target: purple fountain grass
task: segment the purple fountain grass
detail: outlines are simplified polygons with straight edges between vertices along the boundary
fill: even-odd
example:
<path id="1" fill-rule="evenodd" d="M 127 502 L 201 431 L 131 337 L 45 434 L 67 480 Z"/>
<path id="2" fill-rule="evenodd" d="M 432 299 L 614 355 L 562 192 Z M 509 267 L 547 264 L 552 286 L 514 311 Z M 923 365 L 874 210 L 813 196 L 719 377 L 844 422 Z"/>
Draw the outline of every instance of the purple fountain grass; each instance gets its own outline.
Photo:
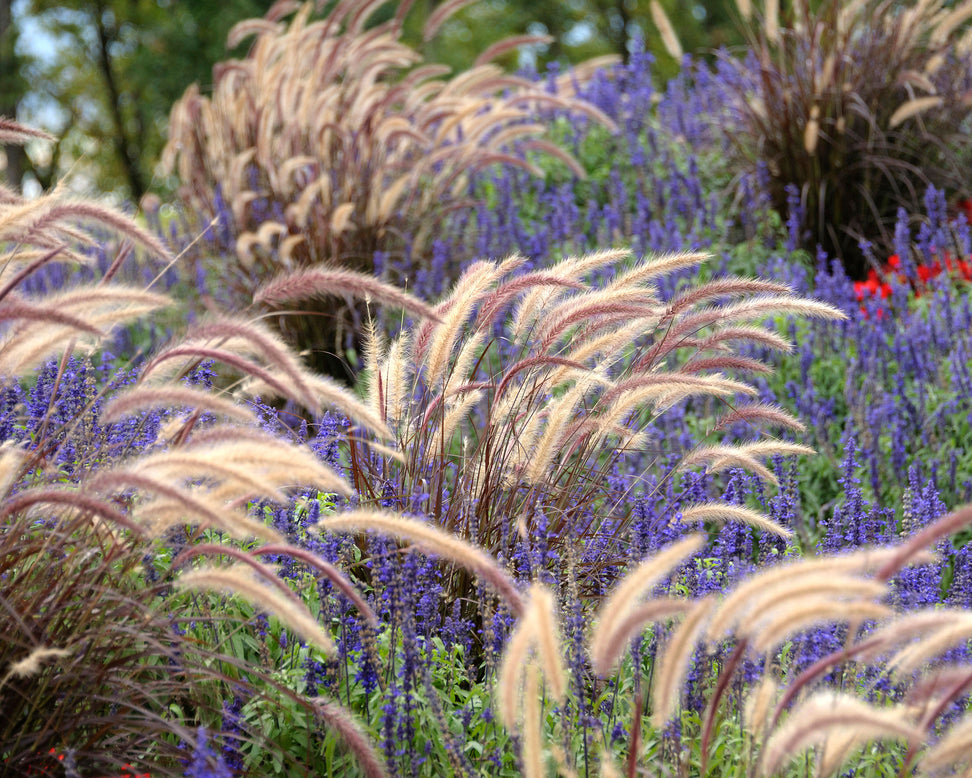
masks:
<path id="1" fill-rule="evenodd" d="M 750 45 L 739 58 L 724 51 L 725 64 L 737 73 L 723 82 L 721 92 L 728 114 L 730 154 L 736 169 L 753 171 L 758 160 L 766 164 L 774 207 L 785 218 L 789 184 L 798 188 L 807 222 L 800 242 L 811 251 L 821 244 L 830 255 L 841 257 L 852 277 L 863 278 L 868 265 L 858 243 L 864 238 L 892 252 L 893 225 L 900 207 L 914 214 L 920 210 L 921 196 L 929 184 L 963 194 L 967 189 L 959 160 L 968 148 L 961 128 L 969 109 L 963 96 L 970 83 L 968 39 L 964 34 L 968 20 L 964 7 L 949 13 L 935 4 L 909 3 L 880 26 L 871 23 L 886 8 L 880 0 L 872 0 L 847 7 L 837 3 L 803 4 L 771 17 L 769 10 L 779 3 L 768 3 L 766 12 L 744 15 L 741 25 Z"/>
<path id="2" fill-rule="evenodd" d="M 366 401 L 312 375 L 263 326 L 241 319 L 209 319 L 165 350 L 146 374 L 134 369 L 105 389 L 111 359 L 61 358 L 0 392 L 0 430 L 24 447 L 0 458 L 0 480 L 8 489 L 0 520 L 46 533 L 54 516 L 71 518 L 70 542 L 137 548 L 118 564 L 182 610 L 175 628 L 192 632 L 192 644 L 170 634 L 150 646 L 181 674 L 122 712 L 121 744 L 132 721 L 191 675 L 219 689 L 175 735 L 191 745 L 195 726 L 206 724 L 233 770 L 253 769 L 254 718 L 267 709 L 309 734 L 308 752 L 340 731 L 364 770 L 471 773 L 490 764 L 473 756 L 492 731 L 497 769 L 532 769 L 553 758 L 566 773 L 609 763 L 626 735 L 610 729 L 621 722 L 638 739 L 646 681 L 674 715 L 664 741 L 679 750 L 696 734 L 680 712 L 701 713 L 705 761 L 719 722 L 740 715 L 755 736 L 747 765 L 754 773 L 790 744 L 818 742 L 838 719 L 847 731 L 817 749 L 818 765 L 835 768 L 859 740 L 894 732 L 904 707 L 873 713 L 904 698 L 922 714 L 907 720 L 913 760 L 945 772 L 968 757 L 968 730 L 960 721 L 938 752 L 920 745 L 960 717 L 969 685 L 964 618 L 944 609 L 925 643 L 908 642 L 908 623 L 941 602 L 963 608 L 969 596 L 968 551 L 945 540 L 967 518 L 936 519 L 972 480 L 961 444 L 969 411 L 968 295 L 940 278 L 914 303 L 901 285 L 889 299 L 861 304 L 843 271 L 820 268 L 815 280 L 782 245 L 802 238 L 795 208 L 786 231 L 758 227 L 772 280 L 722 279 L 728 257 L 702 283 L 693 276 L 698 245 L 745 230 L 704 194 L 721 169 L 703 162 L 724 141 L 709 122 L 727 109 L 716 97 L 730 74 L 700 67 L 656 93 L 644 80 L 648 57 L 637 51 L 631 62 L 579 86 L 621 129 L 589 166 L 601 129 L 583 117 L 564 128 L 565 144 L 592 172 L 586 182 L 556 171 L 540 182 L 523 168 L 477 172 L 470 192 L 489 190 L 488 210 L 461 214 L 407 261 L 388 252 L 375 262 L 409 278 L 409 300 L 370 279 L 341 276 L 342 290 L 367 292 L 380 309 L 366 362 Z M 188 568 L 256 559 L 280 592 L 299 590 L 338 652 L 331 661 L 275 618 L 244 624 L 251 607 L 213 591 L 173 594 L 169 552 Z M 551 590 L 557 629 L 521 617 L 478 577 L 470 553 L 455 555 L 411 535 L 308 533 L 336 509 L 399 511 L 428 529 L 438 525 L 484 555 L 515 600 L 530 604 L 527 583 Z M 743 519 L 748 524 L 706 522 L 710 546 L 619 608 L 610 630 L 611 658 L 586 651 L 595 609 L 639 562 L 684 539 L 692 517 Z M 118 267 L 110 257 L 77 249 L 78 227 L 66 221 L 30 251 L 21 246 L 17 271 L 0 293 L 10 317 L 44 308 L 32 282 L 52 283 L 60 261 L 89 254 L 89 281 Z M 282 209 L 258 200 L 228 202 L 216 191 L 213 236 L 232 246 L 233 206 L 253 221 L 242 253 L 298 256 L 304 244 Z M 242 396 L 285 394 L 288 408 L 336 406 L 355 423 L 327 420 L 310 447 L 326 461 L 327 476 L 306 460 L 307 422 L 287 424 L 259 399 L 236 407 L 229 392 L 184 384 L 179 376 L 208 357 L 225 357 L 216 383 Z M 910 269 L 966 245 L 935 190 L 926 197 L 927 222 L 914 231 L 901 219 L 895 238 Z M 848 319 L 776 324 L 781 334 L 753 324 L 777 295 L 806 294 L 810 286 Z M 511 673 L 504 650 L 516 643 L 533 663 L 558 651 L 567 670 L 566 694 L 557 707 L 541 698 L 537 670 Z M 221 635 L 216 618 L 255 642 L 252 655 L 225 658 L 221 678 L 194 668 L 210 635 Z M 649 247 L 684 252 L 626 269 L 619 254 L 550 264 L 563 246 L 581 253 L 628 236 L 639 254 Z M 545 722 L 509 742 L 477 688 L 500 673 L 503 720 Z M 283 712 L 299 694 L 283 683 L 263 685 L 281 649 L 307 685 L 299 719 Z M 69 651 L 77 639 L 63 632 L 22 643 L 0 673 L 47 651 Z M 450 276 L 474 242 L 483 257 L 519 251 L 523 261 L 477 264 L 449 298 Z M 109 323 L 89 321 L 72 310 L 55 323 L 100 348 Z M 211 529 L 221 522 L 250 522 L 266 539 L 255 547 Z M 32 677 L 7 683 L 57 681 L 76 656 L 51 656 Z M 830 556 L 903 537 L 905 545 L 853 563 Z M 343 237 L 357 227 L 352 209 L 338 205 L 326 226 Z M 816 555 L 824 566 L 804 576 L 788 566 L 800 549 Z M 794 439 L 824 450 L 832 463 L 781 458 L 804 453 Z M 361 726 L 333 701 L 326 712 L 305 699 L 321 692 L 354 710 Z M 860 698 L 848 701 L 813 696 L 838 682 Z M 95 747 L 79 751 L 82 769 L 111 764 Z M 296 158 L 276 172 L 298 186 L 305 163 Z M 171 527 L 148 555 L 138 534 Z M 543 120 L 570 109 L 553 99 L 537 105 Z M 288 25 L 268 19 L 248 31 L 274 36 Z M 786 439 L 754 442 L 755 429 L 785 429 Z M 281 282 L 306 293 L 312 268 Z M 753 181 L 749 204 L 759 209 L 766 186 Z M 454 683 L 470 696 L 460 703 L 443 687 Z M 627 755 L 631 771 L 641 768 L 638 748 Z M 597 701 L 613 688 L 610 712 Z M 609 678 L 593 679 L 596 661 Z M 708 508 L 720 496 L 732 507 Z"/>
<path id="3" fill-rule="evenodd" d="M 520 515 L 528 528 L 542 502 L 556 504 L 561 515 L 554 519 L 562 537 L 586 525 L 580 497 L 592 486 L 581 470 L 609 466 L 596 460 L 605 445 L 619 437 L 628 446 L 638 433 L 631 423 L 646 424 L 638 409 L 657 405 L 654 415 L 683 394 L 731 395 L 748 389 L 743 383 L 704 374 L 705 364 L 690 367 L 694 374 L 640 372 L 639 344 L 659 328 L 677 329 L 682 316 L 692 321 L 692 332 L 725 319 L 734 324 L 744 315 L 780 306 L 823 316 L 834 315 L 831 308 L 784 297 L 756 297 L 748 308 L 736 302 L 696 320 L 696 306 L 709 298 L 705 292 L 666 312 L 646 280 L 687 263 L 663 258 L 642 263 L 635 272 L 623 273 L 602 292 L 574 288 L 584 274 L 618 261 L 624 254 L 607 253 L 566 261 L 540 276 L 519 276 L 536 282 L 508 281 L 503 266 L 480 263 L 468 270 L 450 297 L 439 306 L 442 323 L 425 322 L 398 340 L 394 351 L 376 348 L 370 382 L 373 408 L 395 426 L 401 450 L 407 452 L 404 468 L 384 463 L 378 467 L 398 473 L 397 498 L 408 505 L 410 484 L 428 480 L 434 489 L 424 509 L 440 525 L 497 553 L 509 540 L 507 522 Z M 499 304 L 514 308 L 513 333 L 505 339 L 521 342 L 519 359 L 504 369 L 491 367 L 496 358 L 477 334 L 479 321 L 496 319 Z M 639 331 L 623 331 L 602 339 L 603 322 L 613 317 L 612 305 L 598 301 L 600 295 L 625 291 L 642 300 L 636 321 Z M 779 292 L 778 285 L 745 281 L 721 283 L 715 295 Z M 471 434 L 465 418 L 482 413 L 477 442 L 453 463 L 454 436 Z M 650 349 L 652 365 L 671 359 L 683 342 L 666 337 Z M 752 451 L 760 457 L 795 451 L 793 446 L 769 443 Z M 364 497 L 373 478 L 362 471 L 353 477 Z M 546 275 L 567 279 L 572 285 L 548 286 Z M 584 406 L 584 424 L 568 424 L 568 419 Z M 587 342 L 599 347 L 581 357 Z M 492 405 L 482 406 L 486 395 L 494 398 Z M 715 359 L 713 369 L 729 366 Z M 605 528 L 615 519 L 600 518 Z M 460 503 L 451 495 L 469 495 Z M 374 468 L 361 459 L 359 467 Z"/>
<path id="4" fill-rule="evenodd" d="M 103 369 L 71 352 L 102 348 L 109 329 L 169 303 L 166 297 L 114 281 L 118 263 L 109 263 L 101 281 L 38 296 L 20 289 L 33 274 L 53 262 L 70 260 L 92 240 L 75 222 L 92 222 L 167 256 L 160 243 L 115 211 L 86 203 L 65 202 L 57 191 L 26 205 L 13 196 L 0 205 L 0 229 L 12 240 L 3 259 L 15 272 L 3 290 L 4 326 L 0 348 L 7 443 L 0 451 L 0 571 L 1 626 L 7 638 L 0 653 L 0 769 L 25 774 L 50 748 L 70 748 L 76 769 L 114 775 L 126 763 L 149 766 L 153 775 L 182 774 L 177 742 L 195 740 L 172 711 L 176 707 L 200 718 L 194 723 L 219 727 L 221 701 L 210 694 L 233 680 L 253 698 L 287 700 L 317 722 L 326 719 L 318 702 L 302 697 L 218 644 L 209 647 L 179 627 L 180 620 L 205 624 L 214 594 L 180 594 L 181 589 L 230 591 L 245 596 L 321 647 L 333 648 L 333 638 L 291 589 L 257 558 L 288 555 L 350 593 L 350 585 L 325 561 L 284 542 L 279 532 L 246 510 L 256 500 L 286 501 L 293 488 L 309 483 L 348 494 L 344 480 L 309 448 L 254 429 L 254 414 L 232 406 L 207 386 L 206 357 L 222 358 L 244 376 L 270 380 L 285 397 L 317 409 L 331 402 L 366 426 L 368 414 L 354 396 L 310 374 L 276 338 L 259 325 L 225 318 L 205 321 L 138 371 L 112 373 L 108 356 Z M 166 565 L 161 543 L 150 543 L 144 533 L 176 540 L 181 526 L 183 552 L 161 576 L 156 565 Z M 372 749 L 359 735 L 347 743 L 363 765 L 375 765 Z M 265 538 L 271 545 L 245 553 L 231 542 L 233 536 Z M 263 577 L 244 576 L 217 561 L 233 556 Z M 158 367 L 180 356 L 182 363 L 174 378 L 165 379 Z M 238 720 L 235 727 L 257 743 L 268 738 Z M 176 563 L 209 561 L 174 578 Z M 378 419 L 368 435 L 389 436 Z M 266 579 L 279 582 L 286 595 L 263 586 Z M 32 375 L 51 354 L 58 358 Z M 230 420 L 216 425 L 213 411 Z M 340 731 L 355 732 L 346 718 Z"/>
<path id="5" fill-rule="evenodd" d="M 404 17 L 412 3 L 402 3 L 393 19 L 369 27 L 378 6 L 368 0 L 339 4 L 324 18 L 312 19 L 314 4 L 302 5 L 287 24 L 280 20 L 281 6 L 273 10 L 273 20 L 243 22 L 229 34 L 232 42 L 255 37 L 247 57 L 215 67 L 213 96 L 204 98 L 195 84 L 173 108 L 163 166 L 179 173 L 183 201 L 206 220 L 225 215 L 234 259 L 213 266 L 240 308 L 250 305 L 254 292 L 280 271 L 332 261 L 355 263 L 355 269 L 372 271 L 375 251 L 402 253 L 427 261 L 431 240 L 446 214 L 469 206 L 467 180 L 478 171 L 498 165 L 517 167 L 535 177 L 543 174 L 530 158 L 507 151 L 516 144 L 556 158 L 582 176 L 583 170 L 560 148 L 536 138 L 545 128 L 532 121 L 538 104 L 572 109 L 611 128 L 614 123 L 600 110 L 569 94 L 549 95 L 528 79 L 509 75 L 487 60 L 515 43 L 507 41 L 487 49 L 478 65 L 447 80 L 443 68 L 423 63 L 421 55 L 402 41 Z M 330 367 L 333 375 L 343 377 L 344 335 L 360 329 L 360 310 L 345 305 L 306 307 L 317 316 L 281 320 L 301 349 L 315 349 L 313 363 Z M 442 4 L 428 21 L 441 21 L 464 2 Z M 290 294 L 282 286 L 265 293 L 264 303 Z M 323 283 L 323 276 L 307 276 L 306 282 Z"/>
<path id="6" fill-rule="evenodd" d="M 511 562 L 534 580 L 584 581 L 576 600 L 583 611 L 602 576 L 624 564 L 621 542 L 634 520 L 599 482 L 624 456 L 624 450 L 680 396 L 688 393 L 729 398 L 751 390 L 746 383 L 708 374 L 710 370 L 762 365 L 758 360 L 726 363 L 682 354 L 689 332 L 698 344 L 727 325 L 734 340 L 763 340 L 764 328 L 739 326 L 745 317 L 776 309 L 837 318 L 834 308 L 779 294 L 785 287 L 748 280 L 719 282 L 672 305 L 659 299 L 656 287 L 648 281 L 691 262 L 681 258 L 648 259 L 602 283 L 579 283 L 625 258 L 622 251 L 569 259 L 533 277 L 535 284 L 509 279 L 522 262 L 475 263 L 436 309 L 440 322 L 420 321 L 387 346 L 372 335 L 367 378 L 372 408 L 392 427 L 405 460 L 351 455 L 351 476 L 363 505 L 381 505 L 419 514 L 430 525 L 415 523 L 415 532 L 405 531 L 406 522 L 371 513 L 322 521 L 321 528 L 370 529 L 418 544 L 454 565 L 443 582 L 450 598 L 470 603 L 468 615 L 486 627 L 489 602 L 463 571 L 485 574 L 471 552 L 448 549 L 442 537 Z M 786 536 L 790 532 L 742 505 L 710 505 L 705 479 L 699 477 L 650 533 L 660 539 L 673 519 L 671 538 L 684 531 L 682 521 L 737 520 Z M 711 449 L 708 457 L 716 468 L 751 464 L 775 480 L 757 459 L 809 451 L 805 446 L 767 440 Z M 630 611 L 643 619 L 689 610 L 683 645 L 692 652 L 715 600 L 704 607 L 695 604 L 657 609 L 630 603 Z M 789 631 L 834 617 L 835 607 L 810 598 L 797 621 L 780 614 L 766 650 L 775 647 Z M 610 333 L 615 311 L 603 290 L 639 298 L 634 326 Z M 500 684 L 505 720 L 514 721 L 518 697 L 530 679 L 507 674 Z M 504 369 L 502 352 L 493 352 L 479 325 L 483 318 L 493 323 L 518 356 Z M 666 663 L 666 705 L 675 705 L 685 652 L 677 650 Z M 509 645 L 528 653 L 535 636 L 523 615 Z M 402 585 L 384 582 L 385 566 L 376 559 L 369 581 L 380 590 Z M 611 635 L 634 638 L 639 629 L 623 617 Z M 881 606 L 860 601 L 857 615 L 871 617 L 888 612 Z M 410 720 L 408 710 L 389 703 L 390 709 Z M 641 466 L 657 468 L 657 459 L 642 457 Z M 568 279 L 571 284 L 548 284 L 549 277 Z M 390 550 L 368 544 L 385 559 Z M 568 558 L 566 570 L 550 566 Z M 874 597 L 875 583 L 861 597 Z M 507 657 L 503 667 L 521 666 Z"/>

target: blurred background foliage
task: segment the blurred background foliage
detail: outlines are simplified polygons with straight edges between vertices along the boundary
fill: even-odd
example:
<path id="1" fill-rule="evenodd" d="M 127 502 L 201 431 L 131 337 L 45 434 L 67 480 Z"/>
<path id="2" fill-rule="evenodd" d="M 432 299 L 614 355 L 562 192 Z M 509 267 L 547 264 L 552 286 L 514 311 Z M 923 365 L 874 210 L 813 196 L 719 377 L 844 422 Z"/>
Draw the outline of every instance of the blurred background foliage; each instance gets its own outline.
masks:
<path id="1" fill-rule="evenodd" d="M 205 91 L 212 80 L 212 64 L 227 58 L 226 33 L 235 22 L 262 15 L 272 4 L 267 0 L 0 0 L 0 113 L 47 130 L 59 140 L 56 145 L 5 149 L 3 177 L 10 185 L 27 184 L 27 191 L 50 187 L 70 171 L 72 186 L 97 189 L 137 203 L 150 190 L 166 195 L 168 183 L 155 173 L 171 105 L 193 81 Z M 556 41 L 543 48 L 511 55 L 506 67 L 543 68 L 552 60 L 565 65 L 612 52 L 626 57 L 631 39 L 640 35 L 659 60 L 653 74 L 662 83 L 677 72 L 677 63 L 665 52 L 650 17 L 648 0 L 479 0 L 455 15 L 432 42 L 423 43 L 420 31 L 441 0 L 416 0 L 408 19 L 406 41 L 420 50 L 428 61 L 445 63 L 457 71 L 468 67 L 483 48 L 508 35 L 548 32 Z M 741 41 L 733 16 L 733 0 L 662 0 L 686 51 L 702 55 Z M 385 13 L 392 13 L 396 3 L 389 2 Z"/>

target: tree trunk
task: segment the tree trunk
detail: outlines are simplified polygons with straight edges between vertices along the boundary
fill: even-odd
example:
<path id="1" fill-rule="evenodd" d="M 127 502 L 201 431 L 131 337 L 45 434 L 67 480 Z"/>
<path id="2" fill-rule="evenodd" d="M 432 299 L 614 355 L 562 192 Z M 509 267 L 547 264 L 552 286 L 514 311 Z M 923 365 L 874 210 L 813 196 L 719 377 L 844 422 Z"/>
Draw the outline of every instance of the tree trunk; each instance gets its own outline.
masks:
<path id="1" fill-rule="evenodd" d="M 18 103 L 24 89 L 20 76 L 19 65 L 15 55 L 16 30 L 13 24 L 11 8 L 11 0 L 0 0 L 0 116 L 16 118 Z M 25 154 L 21 145 L 10 145 L 3 148 L 6 158 L 6 166 L 3 172 L 5 180 L 16 189 L 20 189 L 25 167 Z"/>
<path id="2" fill-rule="evenodd" d="M 95 20 L 98 39 L 98 64 L 108 92 L 109 106 L 115 128 L 114 144 L 119 158 L 123 166 L 133 202 L 139 202 L 147 189 L 140 165 L 138 150 L 138 139 L 129 136 L 122 111 L 120 91 L 118 87 L 110 52 L 110 46 L 115 40 L 115 30 L 110 30 L 105 24 L 105 10 L 101 2 L 95 6 Z"/>

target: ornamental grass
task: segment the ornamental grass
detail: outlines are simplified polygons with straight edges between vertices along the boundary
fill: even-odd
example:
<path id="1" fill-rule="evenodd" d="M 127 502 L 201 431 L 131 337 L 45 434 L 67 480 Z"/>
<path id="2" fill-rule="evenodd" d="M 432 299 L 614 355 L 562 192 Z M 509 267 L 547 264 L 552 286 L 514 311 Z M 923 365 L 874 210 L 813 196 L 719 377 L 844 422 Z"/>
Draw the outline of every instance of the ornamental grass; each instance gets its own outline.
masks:
<path id="1" fill-rule="evenodd" d="M 431 243 L 449 213 L 470 206 L 469 176 L 489 165 L 509 165 L 543 176 L 537 164 L 512 149 L 539 152 L 567 164 L 578 176 L 584 173 L 569 154 L 542 137 L 544 126 L 536 122 L 536 106 L 569 108 L 611 128 L 612 122 L 595 107 L 566 94 L 552 95 L 528 79 L 505 73 L 493 60 L 520 45 L 544 39 L 523 35 L 488 47 L 469 71 L 446 78 L 449 68 L 424 62 L 420 54 L 400 39 L 411 2 L 400 3 L 389 21 L 372 25 L 371 18 L 385 2 L 355 0 L 336 4 L 324 18 L 314 18 L 324 4 L 276 4 L 265 17 L 240 23 L 229 33 L 229 47 L 254 38 L 246 58 L 218 64 L 214 70 L 212 95 L 205 96 L 194 85 L 173 108 L 162 167 L 178 174 L 182 201 L 204 220 L 222 220 L 233 242 L 209 267 L 241 308 L 248 306 L 257 288 L 276 274 L 328 260 L 368 273 L 373 272 L 375 251 L 400 258 L 405 252 L 427 260 Z M 282 329 L 300 349 L 311 352 L 311 363 L 332 375 L 348 379 L 353 372 L 346 353 L 364 327 L 360 306 L 350 305 L 350 298 L 335 298 L 327 308 L 303 308 L 302 316 L 279 319 Z M 427 19 L 422 35 L 429 41 L 452 12 L 469 3 L 445 3 Z"/>
<path id="2" fill-rule="evenodd" d="M 900 208 L 911 215 L 920 212 L 924 192 L 930 184 L 958 200 L 968 193 L 967 170 L 970 159 L 968 126 L 970 114 L 969 22 L 972 5 L 921 1 L 896 4 L 882 0 L 847 3 L 832 0 L 783 6 L 776 0 L 759 4 L 737 3 L 748 47 L 737 56 L 723 55 L 734 77 L 727 80 L 728 120 L 736 126 L 731 147 L 737 169 L 765 168 L 772 204 L 784 217 L 789 212 L 787 186 L 796 186 L 803 216 L 800 244 L 813 252 L 819 244 L 831 256 L 840 257 L 850 277 L 863 280 L 869 261 L 858 245 L 866 240 L 888 255 L 893 252 L 894 226 Z"/>
<path id="3" fill-rule="evenodd" d="M 74 772 L 113 774 L 134 765 L 155 775 L 182 775 L 187 751 L 205 746 L 199 727 L 222 730 L 224 696 L 239 688 L 267 698 L 283 695 L 321 722 L 335 718 L 328 708 L 275 682 L 271 668 L 252 667 L 218 640 L 206 644 L 186 626 L 206 624 L 216 635 L 224 622 L 211 599 L 193 592 L 226 591 L 273 615 L 326 653 L 334 650 L 332 639 L 261 555 L 281 560 L 291 549 L 278 532 L 247 514 L 246 505 L 257 499 L 286 500 L 285 492 L 304 482 L 341 493 L 350 488 L 308 449 L 262 432 L 240 400 L 257 383 L 266 397 L 275 390 L 313 409 L 332 403 L 354 416 L 359 405 L 350 394 L 309 373 L 277 338 L 255 323 L 223 318 L 201 322 L 137 369 L 112 371 L 108 353 L 114 329 L 171 304 L 164 295 L 115 282 L 116 263 L 96 282 L 39 295 L 23 292 L 24 281 L 54 263 L 89 263 L 90 228 L 110 229 L 121 240 L 170 260 L 166 246 L 127 217 L 104 205 L 74 198 L 59 190 L 30 201 L 4 188 L 0 212 L 4 275 L 0 296 L 4 322 L 0 350 L 4 393 L 3 446 L 0 456 L 0 728 L 0 775 L 41 774 L 53 765 L 52 751 Z M 232 398 L 203 383 L 197 370 L 203 361 L 224 363 L 243 383 Z M 23 142 L 36 134 L 3 119 L 3 140 Z M 350 737 L 364 767 L 380 775 L 371 751 Z M 237 727 L 236 738 L 258 744 L 267 740 L 261 731 Z M 326 563 L 310 567 L 341 585 L 343 576 Z M 112 375 L 103 383 L 101 363 Z"/>

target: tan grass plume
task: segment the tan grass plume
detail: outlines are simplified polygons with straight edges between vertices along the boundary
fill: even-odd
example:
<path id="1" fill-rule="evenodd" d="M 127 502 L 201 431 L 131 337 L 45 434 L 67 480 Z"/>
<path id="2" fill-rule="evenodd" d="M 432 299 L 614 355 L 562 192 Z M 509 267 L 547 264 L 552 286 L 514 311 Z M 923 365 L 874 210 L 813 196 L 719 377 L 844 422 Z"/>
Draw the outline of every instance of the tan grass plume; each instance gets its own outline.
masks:
<path id="1" fill-rule="evenodd" d="M 420 545 L 430 552 L 463 566 L 477 574 L 500 594 L 516 615 L 523 614 L 523 602 L 512 579 L 498 565 L 495 560 L 479 548 L 450 533 L 428 524 L 391 513 L 372 510 L 356 510 L 335 514 L 323 519 L 313 526 L 317 531 L 356 532 L 371 530 L 406 541 L 410 541 Z"/>
<path id="2" fill-rule="evenodd" d="M 771 735 L 761 755 L 760 775 L 767 776 L 776 774 L 787 762 L 808 747 L 821 742 L 831 733 L 852 734 L 858 744 L 874 739 L 901 738 L 911 743 L 922 742 L 923 732 L 910 722 L 902 708 L 876 708 L 851 695 L 830 691 L 816 693 L 791 711 L 788 721 Z"/>
<path id="3" fill-rule="evenodd" d="M 299 599 L 286 597 L 260 580 L 249 566 L 238 565 L 218 567 L 201 567 L 182 573 L 176 580 L 177 587 L 186 590 L 204 590 L 228 593 L 242 597 L 255 607 L 276 617 L 286 626 L 308 643 L 331 655 L 336 654 L 336 647 L 332 638 L 326 633 Z"/>
<path id="4" fill-rule="evenodd" d="M 644 561 L 633 571 L 624 576 L 620 583 L 599 608 L 597 617 L 589 643 L 589 652 L 595 671 L 602 675 L 608 672 L 628 644 L 619 645 L 624 621 L 638 606 L 646 593 L 686 559 L 701 550 L 706 540 L 702 534 L 693 534 L 667 546 L 652 557 Z"/>

